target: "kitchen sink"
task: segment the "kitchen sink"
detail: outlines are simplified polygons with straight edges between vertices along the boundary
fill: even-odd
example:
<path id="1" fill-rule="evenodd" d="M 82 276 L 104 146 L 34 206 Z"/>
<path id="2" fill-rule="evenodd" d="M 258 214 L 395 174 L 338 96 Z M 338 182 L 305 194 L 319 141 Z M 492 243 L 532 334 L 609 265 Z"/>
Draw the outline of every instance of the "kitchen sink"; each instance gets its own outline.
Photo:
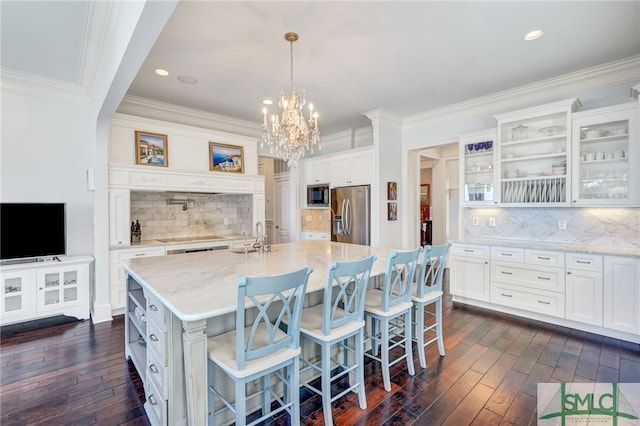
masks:
<path id="1" fill-rule="evenodd" d="M 187 242 L 206 241 L 224 239 L 224 237 L 218 236 L 198 236 L 194 237 L 186 237 L 172 238 L 156 239 L 163 243 L 168 243 Z"/>

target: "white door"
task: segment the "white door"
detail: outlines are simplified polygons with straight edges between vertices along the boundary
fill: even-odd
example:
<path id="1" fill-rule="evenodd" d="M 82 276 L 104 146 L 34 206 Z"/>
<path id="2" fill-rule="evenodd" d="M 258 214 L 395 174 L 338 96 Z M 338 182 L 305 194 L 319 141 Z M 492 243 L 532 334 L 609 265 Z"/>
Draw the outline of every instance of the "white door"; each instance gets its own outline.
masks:
<path id="1" fill-rule="evenodd" d="M 290 242 L 291 216 L 291 206 L 290 185 L 289 174 L 283 174 L 281 175 L 276 175 L 274 179 L 274 217 L 275 239 L 274 244 Z"/>

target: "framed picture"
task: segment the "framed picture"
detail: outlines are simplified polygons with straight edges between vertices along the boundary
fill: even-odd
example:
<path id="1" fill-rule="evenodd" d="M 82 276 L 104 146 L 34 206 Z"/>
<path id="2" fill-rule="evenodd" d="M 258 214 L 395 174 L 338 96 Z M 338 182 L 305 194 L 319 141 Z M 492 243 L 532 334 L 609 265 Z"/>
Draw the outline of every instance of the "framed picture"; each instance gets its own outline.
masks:
<path id="1" fill-rule="evenodd" d="M 166 167 L 168 166 L 168 140 L 167 135 L 153 133 L 141 131 L 135 131 L 136 151 L 136 164 L 155 166 Z"/>
<path id="2" fill-rule="evenodd" d="M 387 185 L 387 190 L 388 194 L 387 196 L 388 200 L 397 200 L 397 183 L 395 182 L 388 182 Z"/>
<path id="3" fill-rule="evenodd" d="M 243 166 L 244 162 L 243 147 L 218 143 L 214 142 L 209 142 L 209 162 L 211 171 L 219 171 L 233 173 L 244 173 L 244 168 Z"/>
<path id="4" fill-rule="evenodd" d="M 388 205 L 388 220 L 391 221 L 396 221 L 397 219 L 397 203 L 395 202 L 389 202 Z"/>
<path id="5" fill-rule="evenodd" d="M 420 202 L 423 204 L 429 204 L 430 192 L 430 184 L 421 184 L 420 193 Z"/>

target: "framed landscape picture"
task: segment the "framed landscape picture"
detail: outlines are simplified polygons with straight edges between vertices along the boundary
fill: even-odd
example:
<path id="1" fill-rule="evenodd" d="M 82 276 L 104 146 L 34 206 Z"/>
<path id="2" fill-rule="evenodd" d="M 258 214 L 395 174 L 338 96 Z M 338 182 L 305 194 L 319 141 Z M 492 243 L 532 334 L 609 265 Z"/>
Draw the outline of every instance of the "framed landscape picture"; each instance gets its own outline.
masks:
<path id="1" fill-rule="evenodd" d="M 153 166 L 168 167 L 168 141 L 167 135 L 153 133 L 141 131 L 135 131 L 136 151 L 136 164 Z"/>
<path id="2" fill-rule="evenodd" d="M 232 173 L 244 173 L 244 162 L 243 147 L 218 143 L 214 142 L 209 142 L 209 162 L 211 171 L 218 171 Z"/>

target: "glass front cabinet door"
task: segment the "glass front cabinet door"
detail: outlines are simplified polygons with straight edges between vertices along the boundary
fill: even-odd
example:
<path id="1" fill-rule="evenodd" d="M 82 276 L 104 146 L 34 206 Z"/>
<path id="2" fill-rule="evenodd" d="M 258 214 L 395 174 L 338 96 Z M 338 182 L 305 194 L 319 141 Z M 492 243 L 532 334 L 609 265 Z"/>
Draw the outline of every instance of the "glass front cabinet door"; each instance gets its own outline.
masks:
<path id="1" fill-rule="evenodd" d="M 573 115 L 573 164 L 576 169 L 573 174 L 572 203 L 579 206 L 626 205 L 638 205 L 639 152 L 638 147 L 638 105 L 634 102 L 580 112 Z"/>
<path id="2" fill-rule="evenodd" d="M 461 197 L 461 204 L 466 206 L 483 205 L 491 205 L 495 204 L 499 201 L 495 189 L 495 157 L 494 157 L 496 138 L 496 130 L 492 129 L 479 132 L 470 133 L 459 136 L 459 156 L 462 160 L 460 167 L 460 181 L 462 186 Z"/>
<path id="3" fill-rule="evenodd" d="M 571 99 L 496 116 L 498 123 L 498 169 L 502 204 L 509 206 L 537 205 L 542 206 L 568 206 L 570 202 L 570 194 L 569 190 L 571 171 L 570 156 L 571 114 L 581 106 L 579 99 Z"/>

